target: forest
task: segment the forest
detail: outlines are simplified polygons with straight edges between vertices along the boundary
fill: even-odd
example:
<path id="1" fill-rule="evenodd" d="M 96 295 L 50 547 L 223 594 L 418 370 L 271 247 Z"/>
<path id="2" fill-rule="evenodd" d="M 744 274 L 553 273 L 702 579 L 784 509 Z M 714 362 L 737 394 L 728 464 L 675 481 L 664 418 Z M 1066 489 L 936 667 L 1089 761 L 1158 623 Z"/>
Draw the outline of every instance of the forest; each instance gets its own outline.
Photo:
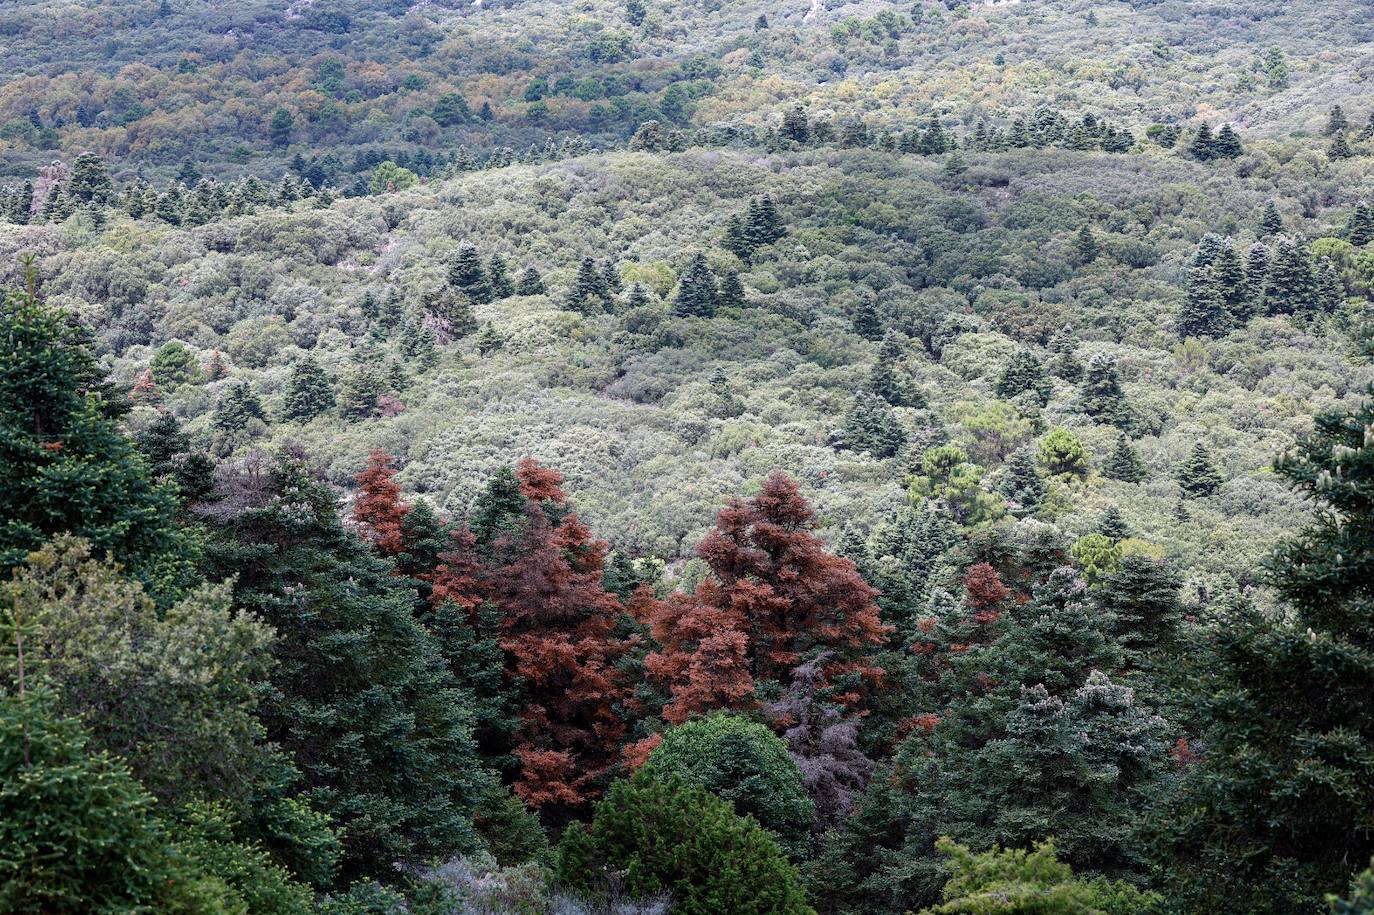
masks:
<path id="1" fill-rule="evenodd" d="M 914 0 L 430 0 L 15 0 L 0 18 L 0 912 L 245 915 L 1374 915 L 1374 93 L 1374 7 L 1366 0 Z"/>

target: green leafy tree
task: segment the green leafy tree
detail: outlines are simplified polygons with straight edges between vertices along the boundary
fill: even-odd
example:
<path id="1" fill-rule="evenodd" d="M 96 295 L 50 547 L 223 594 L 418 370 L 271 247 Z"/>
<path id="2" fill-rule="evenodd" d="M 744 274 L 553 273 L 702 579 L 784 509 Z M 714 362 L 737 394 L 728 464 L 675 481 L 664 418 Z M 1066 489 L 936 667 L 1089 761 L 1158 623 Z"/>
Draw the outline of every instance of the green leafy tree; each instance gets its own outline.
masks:
<path id="1" fill-rule="evenodd" d="M 943 903 L 923 910 L 921 915 L 1075 915 L 1147 915 L 1157 910 L 1163 901 L 1158 895 L 1143 892 L 1126 882 L 1075 878 L 1070 866 L 1059 861 L 1054 841 L 1050 838 L 1037 843 L 1032 850 L 1003 849 L 995 844 L 990 850 L 977 854 L 945 836 L 936 842 L 936 850 L 947 857 L 950 878 L 942 890 Z"/>
<path id="2" fill-rule="evenodd" d="M 804 789 L 801 772 L 788 753 L 787 745 L 767 727 L 731 714 L 717 714 L 692 720 L 669 730 L 641 769 L 641 776 L 663 782 L 679 777 L 686 784 L 701 787 L 729 802 L 739 816 L 750 816 L 775 835 L 780 845 L 796 860 L 806 857 L 815 810 Z"/>
<path id="3" fill-rule="evenodd" d="M 170 392 L 185 384 L 195 384 L 202 381 L 203 377 L 198 358 L 191 349 L 179 341 L 173 340 L 160 347 L 154 355 L 150 364 L 154 380 L 159 387 Z"/>
<path id="4" fill-rule="evenodd" d="M 1042 440 L 1039 447 L 1039 459 L 1048 472 L 1054 476 L 1086 477 L 1091 468 L 1091 458 L 1085 447 L 1074 433 L 1061 427 L 1055 427 Z"/>
<path id="5" fill-rule="evenodd" d="M 728 803 L 701 789 L 675 781 L 667 783 L 639 777 L 632 782 L 617 782 L 597 806 L 589 827 L 575 825 L 567 830 L 557 850 L 555 876 L 560 883 L 585 892 L 604 892 L 613 881 L 634 899 L 670 894 L 674 912 L 684 915 L 811 915 L 798 875 L 770 834 L 751 819 L 737 816 Z"/>

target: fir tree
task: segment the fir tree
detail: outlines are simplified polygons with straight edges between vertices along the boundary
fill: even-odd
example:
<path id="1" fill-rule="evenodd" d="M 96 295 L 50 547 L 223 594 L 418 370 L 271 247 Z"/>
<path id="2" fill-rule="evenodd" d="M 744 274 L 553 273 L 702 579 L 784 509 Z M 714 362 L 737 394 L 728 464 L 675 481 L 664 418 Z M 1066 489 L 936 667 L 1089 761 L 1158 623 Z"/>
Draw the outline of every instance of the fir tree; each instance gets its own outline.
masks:
<path id="1" fill-rule="evenodd" d="M 1190 154 L 1199 161 L 1207 161 L 1217 156 L 1216 140 L 1209 125 L 1205 122 L 1199 126 L 1189 147 Z"/>
<path id="2" fill-rule="evenodd" d="M 1232 320 L 1222 288 L 1213 269 L 1196 267 L 1189 271 L 1185 299 L 1180 307 L 1176 321 L 1176 332 L 1180 339 L 1191 337 L 1205 338 L 1225 336 L 1232 328 Z"/>
<path id="3" fill-rule="evenodd" d="M 1284 236 L 1279 238 L 1267 276 L 1264 297 L 1266 308 L 1269 314 L 1308 314 L 1314 310 L 1316 303 L 1316 281 L 1310 257 L 1304 244 L 1299 240 Z"/>
<path id="4" fill-rule="evenodd" d="M 1327 154 L 1329 159 L 1333 161 L 1338 161 L 1351 158 L 1354 154 L 1347 137 L 1345 133 L 1341 132 L 1334 136 L 1328 148 Z"/>
<path id="5" fill-rule="evenodd" d="M 478 305 L 493 302 L 493 293 L 487 272 L 475 247 L 467 243 L 460 246 L 448 273 L 448 283 Z"/>
<path id="6" fill-rule="evenodd" d="M 260 401 L 247 381 L 239 379 L 230 382 L 223 390 L 216 405 L 213 420 L 214 427 L 225 432 L 234 433 L 246 430 L 250 420 L 264 421 L 266 416 Z"/>
<path id="7" fill-rule="evenodd" d="M 1230 124 L 1225 124 L 1220 129 L 1212 145 L 1214 158 L 1235 159 L 1240 157 L 1243 153 L 1243 147 L 1239 136 Z"/>
<path id="8" fill-rule="evenodd" d="M 521 275 L 516 292 L 522 296 L 544 295 L 547 290 L 541 274 L 534 266 L 528 266 Z"/>
<path id="9" fill-rule="evenodd" d="M 1341 105 L 1337 104 L 1330 109 L 1328 120 L 1323 132 L 1328 136 L 1333 136 L 1347 131 L 1349 127 L 1349 123 Z"/>
<path id="10" fill-rule="evenodd" d="M 1190 767 L 1175 798 L 1157 819 L 1175 898 L 1191 911 L 1272 913 L 1319 911 L 1323 895 L 1344 889 L 1354 869 L 1374 855 L 1374 837 L 1361 824 L 1374 804 L 1374 705 L 1374 654 L 1371 650 L 1371 584 L 1374 580 L 1374 512 L 1370 498 L 1374 401 L 1367 400 L 1356 409 L 1319 414 L 1315 431 L 1275 465 L 1279 474 L 1321 509 L 1310 527 L 1278 548 L 1270 564 L 1271 580 L 1290 612 L 1268 614 L 1234 600 L 1206 632 L 1203 696 L 1197 711 L 1205 722 L 1200 760 Z"/>
<path id="11" fill-rule="evenodd" d="M 589 315 L 602 311 L 609 297 L 609 291 L 606 286 L 603 272 L 598 268 L 594 259 L 590 256 L 585 256 L 581 262 L 574 287 L 569 294 L 569 308 Z"/>
<path id="12" fill-rule="evenodd" d="M 113 194 L 113 184 L 103 162 L 94 154 L 87 152 L 82 154 L 75 160 L 67 188 L 67 193 L 76 203 L 103 206 L 109 203 Z"/>
<path id="13" fill-rule="evenodd" d="M 745 290 L 737 271 L 728 269 L 720 283 L 718 305 L 722 308 L 737 308 L 744 307 L 747 303 Z"/>
<path id="14" fill-rule="evenodd" d="M 1274 201 L 1270 200 L 1266 202 L 1262 210 L 1259 221 L 1259 230 L 1262 237 L 1272 236 L 1281 234 L 1284 229 L 1283 219 Z"/>
<path id="15" fill-rule="evenodd" d="M 889 405 L 881 399 L 870 394 L 859 392 L 856 396 L 845 418 L 840 440 L 840 447 L 861 452 L 865 451 L 880 459 L 895 456 L 906 443 L 906 435 Z"/>
<path id="16" fill-rule="evenodd" d="M 1347 232 L 1347 236 L 1351 244 L 1357 247 L 1362 247 L 1374 240 L 1374 207 L 1367 204 L 1357 204 L 1354 209 Z"/>
<path id="17" fill-rule="evenodd" d="M 688 268 L 681 276 L 674 311 L 675 315 L 708 318 L 713 317 L 719 302 L 719 293 L 715 278 L 703 253 L 697 253 L 693 258 Z"/>
<path id="18" fill-rule="evenodd" d="M 602 266 L 602 284 L 606 291 L 606 297 L 609 298 L 622 292 L 624 287 L 619 268 L 615 261 L 608 259 Z"/>
<path id="19" fill-rule="evenodd" d="M 1189 456 L 1180 466 L 1176 474 L 1179 484 L 1185 494 L 1190 497 L 1204 497 L 1214 494 L 1222 485 L 1224 481 L 1204 445 L 1200 442 L 1194 444 Z"/>
<path id="20" fill-rule="evenodd" d="M 1094 356 L 1088 363 L 1080 390 L 1078 405 L 1081 411 L 1101 422 L 1115 425 L 1128 432 L 1133 422 L 1133 416 L 1122 389 L 1114 360 L 1107 356 L 1100 354 Z"/>
<path id="21" fill-rule="evenodd" d="M 1055 333 L 1050 340 L 1048 347 L 1051 357 L 1047 367 L 1051 373 L 1071 383 L 1077 383 L 1083 376 L 1083 366 L 1076 356 L 1078 342 L 1071 329 L 1066 326 Z"/>
<path id="22" fill-rule="evenodd" d="M 852 318 L 852 322 L 855 333 L 868 340 L 877 341 L 883 339 L 884 331 L 882 320 L 878 313 L 876 301 L 871 296 L 863 296 L 856 306 Z"/>
<path id="23" fill-rule="evenodd" d="M 1086 264 L 1093 262 L 1100 254 L 1100 246 L 1089 225 L 1085 222 L 1080 228 L 1074 240 L 1075 251 L 1080 262 Z"/>
<path id="24" fill-rule="evenodd" d="M 1104 513 L 1098 525 L 1097 532 L 1114 541 L 1120 541 L 1130 536 L 1130 530 L 1118 506 L 1112 505 Z"/>
<path id="25" fill-rule="evenodd" d="M 1027 391 L 1032 392 L 1041 406 L 1047 405 L 1051 396 L 1053 388 L 1052 382 L 1046 375 L 1039 359 L 1033 354 L 1024 350 L 1018 350 L 1008 359 L 994 389 L 994 393 L 1000 398 L 1010 400 Z"/>
<path id="26" fill-rule="evenodd" d="M 499 300 L 511 297 L 515 294 L 515 288 L 511 280 L 508 267 L 503 256 L 498 252 L 491 256 L 488 262 L 487 272 L 493 300 Z M 475 330 L 475 323 L 471 329 Z"/>
<path id="27" fill-rule="evenodd" d="M 307 356 L 294 363 L 284 391 L 281 412 L 282 419 L 291 422 L 306 422 L 332 409 L 335 403 L 333 386 L 328 376 L 313 356 Z"/>
<path id="28" fill-rule="evenodd" d="M 1147 468 L 1137 454 L 1126 435 L 1123 433 L 1118 436 L 1115 446 L 1103 465 L 1102 469 L 1103 475 L 1111 479 L 1131 483 L 1143 482 L 1148 476 Z"/>
<path id="29" fill-rule="evenodd" d="M 1318 266 L 1315 279 L 1314 298 L 1317 311 L 1321 314 L 1335 314 L 1345 303 L 1346 297 L 1344 284 L 1339 271 L 1330 258 L 1323 257 Z"/>
<path id="30" fill-rule="evenodd" d="M 1033 455 L 1030 450 L 1022 448 L 1015 452 L 1007 463 L 1004 476 L 999 490 L 1006 499 L 1011 513 L 1017 517 L 1026 517 L 1034 515 L 1041 505 L 1047 493 L 1047 487 L 1040 475 Z"/>
<path id="31" fill-rule="evenodd" d="M 783 116 L 781 130 L 783 136 L 799 144 L 805 144 L 811 139 L 811 130 L 810 123 L 803 107 L 799 104 L 788 109 Z"/>

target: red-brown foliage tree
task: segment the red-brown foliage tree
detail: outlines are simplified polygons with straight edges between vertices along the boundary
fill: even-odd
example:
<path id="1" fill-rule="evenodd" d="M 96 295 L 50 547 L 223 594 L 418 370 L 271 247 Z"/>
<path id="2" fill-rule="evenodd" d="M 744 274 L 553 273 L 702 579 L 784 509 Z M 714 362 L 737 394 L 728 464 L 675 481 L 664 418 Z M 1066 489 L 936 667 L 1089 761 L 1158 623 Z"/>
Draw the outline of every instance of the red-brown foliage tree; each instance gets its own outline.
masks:
<path id="1" fill-rule="evenodd" d="M 617 763 L 625 728 L 616 707 L 628 697 L 614 664 L 629 646 L 613 632 L 624 611 L 615 597 L 603 588 L 602 577 L 607 544 L 594 539 L 586 526 L 568 510 L 559 473 L 526 458 L 516 472 L 526 501 L 524 525 L 514 533 L 502 534 L 492 548 L 492 561 L 477 574 L 477 594 L 500 610 L 503 646 L 508 658 L 508 671 L 520 681 L 523 692 L 522 724 L 514 751 L 522 767 L 514 790 L 531 807 L 571 807 L 585 802 L 597 793 L 597 782 Z M 474 567 L 470 539 L 466 550 L 444 555 L 446 571 L 435 583 L 436 593 L 463 593 Z"/>
<path id="2" fill-rule="evenodd" d="M 874 600 L 877 592 L 864 581 L 851 561 L 830 554 L 815 533 L 814 512 L 789 477 L 778 471 L 768 477 L 758 495 L 747 502 L 735 499 L 717 515 L 716 525 L 697 550 L 715 574 L 690 595 L 675 595 L 667 601 L 656 601 L 644 591 L 637 595 L 632 608 L 662 648 L 645 658 L 648 674 L 666 685 L 673 698 L 664 709 L 664 718 L 675 723 L 710 709 L 741 706 L 749 702 L 758 681 L 788 682 L 789 672 L 809 656 L 828 650 L 836 660 L 827 665 L 826 679 L 855 670 L 874 681 L 882 672 L 866 662 L 868 656 L 888 635 Z M 852 693 L 838 698 L 855 702 L 859 695 Z"/>
<path id="3" fill-rule="evenodd" d="M 402 521 L 412 508 L 400 499 L 400 487 L 394 482 L 395 471 L 393 455 L 377 449 L 371 454 L 367 469 L 355 476 L 360 488 L 354 503 L 352 517 L 362 537 L 371 544 L 376 551 L 384 555 L 393 556 L 401 552 L 404 547 Z"/>

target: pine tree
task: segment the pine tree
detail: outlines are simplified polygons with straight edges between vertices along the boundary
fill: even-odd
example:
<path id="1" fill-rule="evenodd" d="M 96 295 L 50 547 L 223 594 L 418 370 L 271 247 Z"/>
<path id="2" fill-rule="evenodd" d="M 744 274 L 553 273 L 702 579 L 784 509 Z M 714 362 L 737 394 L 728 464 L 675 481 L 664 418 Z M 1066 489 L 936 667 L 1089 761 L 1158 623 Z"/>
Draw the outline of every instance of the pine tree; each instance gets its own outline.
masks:
<path id="1" fill-rule="evenodd" d="M 727 270 L 720 284 L 718 304 L 720 308 L 740 308 L 747 305 L 746 293 L 737 271 L 733 270 Z"/>
<path id="2" fill-rule="evenodd" d="M 335 401 L 333 386 L 328 376 L 313 356 L 307 356 L 294 363 L 284 391 L 281 412 L 282 419 L 289 422 L 307 422 L 333 408 Z"/>
<path id="3" fill-rule="evenodd" d="M 1229 333 L 1232 328 L 1232 318 L 1220 283 L 1213 269 L 1196 267 L 1189 270 L 1185 299 L 1180 307 L 1176 321 L 1176 333 L 1180 339 L 1192 337 L 1201 338 L 1219 337 Z"/>
<path id="4" fill-rule="evenodd" d="M 467 242 L 460 246 L 448 273 L 448 283 L 465 295 L 475 304 L 487 304 L 493 301 L 493 293 L 487 272 L 475 247 Z"/>
<path id="5" fill-rule="evenodd" d="M 1188 458 L 1180 465 L 1176 477 L 1184 493 L 1190 497 L 1203 497 L 1211 495 L 1221 488 L 1224 480 L 1205 447 L 1201 442 L 1197 442 L 1193 447 Z"/>
<path id="6" fill-rule="evenodd" d="M 1103 464 L 1102 471 L 1105 477 L 1123 482 L 1134 483 L 1143 482 L 1148 476 L 1147 468 L 1137 454 L 1126 435 L 1122 433 L 1118 437 L 1112 452 Z"/>
<path id="7" fill-rule="evenodd" d="M 1200 738 L 1206 752 L 1188 770 L 1178 795 L 1158 817 L 1174 897 L 1191 911 L 1281 913 L 1321 910 L 1322 895 L 1342 891 L 1354 869 L 1374 855 L 1374 837 L 1360 824 L 1374 804 L 1374 708 L 1368 700 L 1374 692 L 1370 583 L 1374 581 L 1374 514 L 1369 497 L 1374 456 L 1369 430 L 1374 424 L 1374 402 L 1367 399 L 1358 408 L 1319 414 L 1315 431 L 1275 464 L 1278 474 L 1320 509 L 1311 527 L 1279 547 L 1270 563 L 1271 580 L 1290 612 L 1268 614 L 1234 600 L 1206 632 L 1203 695 L 1198 710 L 1206 726 Z"/>
<path id="8" fill-rule="evenodd" d="M 719 293 L 715 278 L 703 253 L 697 253 L 693 258 L 688 268 L 680 278 L 677 297 L 674 307 L 674 314 L 685 317 L 713 318 L 719 302 Z"/>

